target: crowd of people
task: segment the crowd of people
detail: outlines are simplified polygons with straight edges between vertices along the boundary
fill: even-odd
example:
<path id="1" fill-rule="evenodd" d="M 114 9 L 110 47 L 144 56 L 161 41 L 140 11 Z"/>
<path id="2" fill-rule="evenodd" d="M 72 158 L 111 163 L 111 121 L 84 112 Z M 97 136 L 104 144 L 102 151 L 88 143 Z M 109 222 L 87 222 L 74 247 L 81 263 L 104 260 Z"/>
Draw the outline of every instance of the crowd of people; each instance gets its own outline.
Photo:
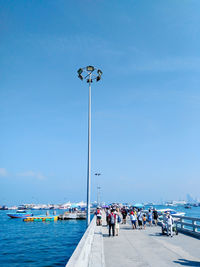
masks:
<path id="1" fill-rule="evenodd" d="M 108 228 L 109 236 L 118 236 L 119 232 L 120 224 L 125 224 L 127 223 L 127 219 L 131 221 L 132 229 L 137 229 L 141 230 L 142 229 L 146 230 L 146 227 L 147 223 L 150 227 L 154 225 L 157 226 L 158 220 L 158 213 L 156 209 L 150 209 L 147 211 L 145 211 L 139 208 L 133 208 L 135 207 L 130 208 L 124 207 L 120 208 L 111 206 L 104 209 L 104 210 L 106 214 L 106 221 Z M 171 215 L 170 214 L 166 214 L 165 218 L 165 222 L 167 226 L 167 234 L 172 236 L 172 230 L 173 220 Z M 102 210 L 99 206 L 96 211 L 96 224 L 98 225 L 102 225 Z"/>

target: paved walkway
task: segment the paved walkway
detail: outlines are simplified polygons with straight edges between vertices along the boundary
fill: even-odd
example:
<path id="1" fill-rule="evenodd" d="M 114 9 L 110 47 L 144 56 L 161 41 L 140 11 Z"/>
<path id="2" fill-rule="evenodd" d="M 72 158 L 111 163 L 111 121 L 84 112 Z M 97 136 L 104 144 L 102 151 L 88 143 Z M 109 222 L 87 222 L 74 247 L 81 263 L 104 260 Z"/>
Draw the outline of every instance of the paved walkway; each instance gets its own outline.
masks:
<path id="1" fill-rule="evenodd" d="M 104 219 L 103 232 L 103 241 L 104 247 L 105 263 L 107 267 L 135 267 L 142 266 L 140 267 L 150 266 L 155 267 L 159 266 L 163 267 L 178 266 L 200 266 L 200 240 L 186 235 L 180 234 L 172 238 L 161 234 L 161 228 L 158 226 L 148 227 L 147 225 L 146 230 L 132 230 L 130 224 L 124 225 L 120 225 L 120 231 L 119 236 L 113 237 L 108 237 L 108 229 L 105 225 L 105 221 Z"/>

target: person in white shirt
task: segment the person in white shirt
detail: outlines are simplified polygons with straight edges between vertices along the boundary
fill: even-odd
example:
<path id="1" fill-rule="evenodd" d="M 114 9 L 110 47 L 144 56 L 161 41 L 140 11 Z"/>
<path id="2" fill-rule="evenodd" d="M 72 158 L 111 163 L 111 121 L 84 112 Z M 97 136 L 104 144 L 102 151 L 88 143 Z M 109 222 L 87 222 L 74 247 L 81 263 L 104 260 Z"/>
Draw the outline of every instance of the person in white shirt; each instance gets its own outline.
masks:
<path id="1" fill-rule="evenodd" d="M 137 218 L 134 211 L 131 211 L 130 215 L 130 219 L 132 224 L 132 228 L 135 229 L 136 229 L 136 224 Z"/>
<path id="2" fill-rule="evenodd" d="M 173 223 L 173 219 L 171 215 L 169 214 L 167 217 L 167 234 L 169 237 L 169 231 L 172 238 L 173 235 L 173 230 L 172 232 Z"/>
<path id="3" fill-rule="evenodd" d="M 115 235 L 118 236 L 119 234 L 119 230 L 120 226 L 119 225 L 121 221 L 121 218 L 119 213 L 119 209 L 117 208 L 118 209 L 114 212 L 116 216 L 115 227 Z"/>

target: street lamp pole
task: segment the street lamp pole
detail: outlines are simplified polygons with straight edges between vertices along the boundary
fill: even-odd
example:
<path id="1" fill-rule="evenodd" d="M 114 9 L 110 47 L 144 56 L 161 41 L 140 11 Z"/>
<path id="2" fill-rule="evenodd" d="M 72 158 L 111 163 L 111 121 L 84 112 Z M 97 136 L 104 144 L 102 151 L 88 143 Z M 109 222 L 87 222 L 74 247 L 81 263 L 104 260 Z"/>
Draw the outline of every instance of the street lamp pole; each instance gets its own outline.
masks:
<path id="1" fill-rule="evenodd" d="M 98 180 L 97 183 L 97 205 L 100 206 L 100 190 L 101 188 L 98 184 Z M 102 174 L 100 173 L 95 173 L 95 176 L 99 176 Z"/>
<path id="2" fill-rule="evenodd" d="M 90 222 L 90 199 L 91 175 L 91 84 L 93 81 L 94 80 L 98 81 L 100 80 L 102 75 L 102 71 L 92 66 L 86 66 L 88 67 L 81 68 L 76 72 L 78 72 L 78 76 L 81 80 L 86 79 L 89 84 L 89 98 L 88 117 L 88 157 L 87 176 L 87 226 L 89 226 Z"/>
<path id="3" fill-rule="evenodd" d="M 91 178 L 91 74 L 90 72 L 89 79 L 89 100 L 88 117 L 88 161 L 87 178 L 87 227 L 90 223 L 90 196 Z"/>
<path id="4" fill-rule="evenodd" d="M 101 187 L 99 186 L 97 186 L 97 205 L 100 206 L 100 191 Z"/>

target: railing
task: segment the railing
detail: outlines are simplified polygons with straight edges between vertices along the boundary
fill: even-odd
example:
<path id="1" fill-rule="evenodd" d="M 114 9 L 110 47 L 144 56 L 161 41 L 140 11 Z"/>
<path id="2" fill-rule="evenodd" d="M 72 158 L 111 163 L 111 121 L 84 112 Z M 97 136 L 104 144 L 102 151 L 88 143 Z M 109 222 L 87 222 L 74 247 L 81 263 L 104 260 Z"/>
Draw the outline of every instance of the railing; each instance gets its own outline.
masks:
<path id="1" fill-rule="evenodd" d="M 200 218 L 188 217 L 186 216 L 172 215 L 174 219 L 176 218 L 175 223 L 177 227 L 178 231 L 189 234 L 193 235 L 200 238 Z"/>
<path id="2" fill-rule="evenodd" d="M 94 235 L 94 231 L 96 223 L 96 220 L 95 215 L 82 238 L 79 243 L 71 257 L 66 265 L 66 267 L 85 267 L 89 265 L 89 261 L 90 257 L 92 243 Z"/>
<path id="3" fill-rule="evenodd" d="M 92 220 L 85 233 L 80 241 L 71 257 L 66 265 L 66 267 L 105 267 L 104 252 L 103 246 L 103 242 L 102 227 L 100 226 L 96 226 L 96 216 L 94 216 Z"/>

